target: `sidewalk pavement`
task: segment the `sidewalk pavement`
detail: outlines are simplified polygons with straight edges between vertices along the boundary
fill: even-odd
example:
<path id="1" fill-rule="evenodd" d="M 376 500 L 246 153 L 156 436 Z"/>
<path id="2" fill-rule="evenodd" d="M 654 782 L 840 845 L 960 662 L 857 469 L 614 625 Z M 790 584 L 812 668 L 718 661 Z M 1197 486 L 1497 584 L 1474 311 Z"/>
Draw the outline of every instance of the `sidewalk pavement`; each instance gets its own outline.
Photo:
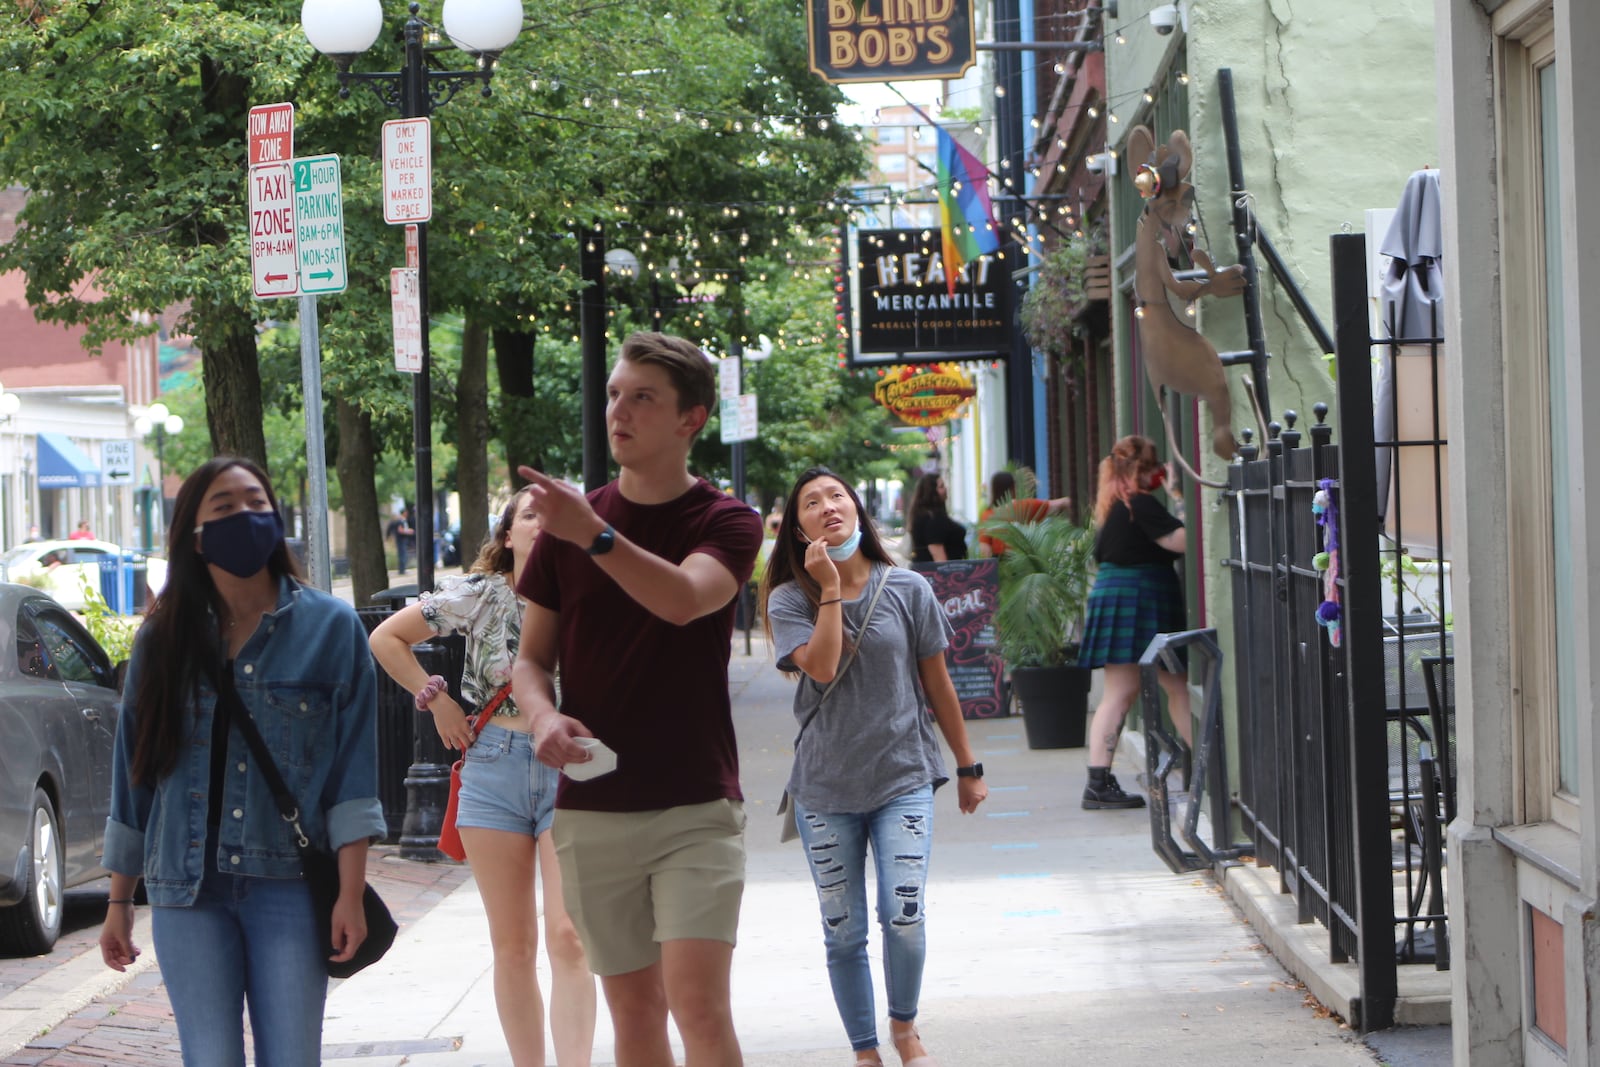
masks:
<path id="1" fill-rule="evenodd" d="M 1207 874 L 1172 875 L 1151 850 L 1146 811 L 1084 812 L 1078 802 L 1085 774 L 1082 750 L 1028 750 L 1019 719 L 968 724 L 992 792 L 978 815 L 960 816 L 952 789 L 939 790 L 936 841 L 928 898 L 928 960 L 918 1025 L 943 1067 L 1055 1067 L 1077 1061 L 1134 1067 L 1155 1063 L 1237 1064 L 1242 1057 L 1313 1067 L 1377 1064 L 1411 1067 L 1449 1063 L 1448 1037 L 1436 1031 L 1396 1034 L 1380 1058 L 1287 976 Z M 748 818 L 748 870 L 733 977 L 735 1022 L 749 1067 L 843 1067 L 851 1061 L 829 992 L 814 893 L 797 843 L 779 844 L 775 804 L 790 765 L 792 685 L 776 672 L 758 634 L 749 657 L 736 633 L 731 674 Z M 487 930 L 475 885 L 459 866 L 416 864 L 381 854 L 372 865 L 373 879 L 402 919 L 401 936 L 384 961 L 331 988 L 324 1031 L 324 1062 L 331 1067 L 507 1067 L 510 1063 L 494 1008 Z M 172 1026 L 155 967 L 108 985 L 96 951 L 71 965 L 80 987 L 61 996 L 76 1007 L 26 1045 L 0 1044 L 0 1064 L 177 1064 Z M 613 1063 L 612 1035 L 602 998 L 593 1062 Z M 873 945 L 881 1032 L 888 1039 L 877 946 Z M 10 1001 L 26 988 L 0 999 L 0 1027 Z M 548 969 L 541 957 L 541 985 L 548 995 Z"/>

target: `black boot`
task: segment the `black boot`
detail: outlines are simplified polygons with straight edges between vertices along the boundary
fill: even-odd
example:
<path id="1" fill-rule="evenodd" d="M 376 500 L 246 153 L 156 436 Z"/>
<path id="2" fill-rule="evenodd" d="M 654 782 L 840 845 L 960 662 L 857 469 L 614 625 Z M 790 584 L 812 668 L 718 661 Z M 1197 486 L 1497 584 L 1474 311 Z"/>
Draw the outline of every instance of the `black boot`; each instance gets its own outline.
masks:
<path id="1" fill-rule="evenodd" d="M 1106 809 L 1129 809 L 1145 807 L 1145 797 L 1124 792 L 1109 768 L 1089 767 L 1089 779 L 1082 796 L 1082 807 L 1089 810 Z"/>

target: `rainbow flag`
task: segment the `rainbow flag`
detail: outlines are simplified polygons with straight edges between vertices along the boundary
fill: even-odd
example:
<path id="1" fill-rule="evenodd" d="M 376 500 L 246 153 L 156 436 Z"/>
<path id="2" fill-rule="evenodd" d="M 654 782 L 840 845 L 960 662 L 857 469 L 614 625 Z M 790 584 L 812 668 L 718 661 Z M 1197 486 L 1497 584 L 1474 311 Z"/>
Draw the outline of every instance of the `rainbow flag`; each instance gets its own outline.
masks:
<path id="1" fill-rule="evenodd" d="M 987 184 L 988 172 L 985 166 L 941 127 L 935 126 L 938 138 L 937 167 L 937 189 L 940 205 L 943 257 L 948 292 L 954 294 L 957 273 L 963 264 L 1000 249 L 999 228 L 995 225 Z"/>

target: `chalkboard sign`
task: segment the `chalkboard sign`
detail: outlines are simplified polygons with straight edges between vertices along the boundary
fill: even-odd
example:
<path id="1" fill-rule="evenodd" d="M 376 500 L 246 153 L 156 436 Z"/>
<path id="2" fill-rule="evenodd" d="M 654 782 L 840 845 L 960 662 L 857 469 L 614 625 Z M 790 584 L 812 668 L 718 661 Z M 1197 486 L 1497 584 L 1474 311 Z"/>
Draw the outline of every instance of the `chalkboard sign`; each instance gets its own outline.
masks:
<path id="1" fill-rule="evenodd" d="M 946 662 L 966 719 L 982 719 L 999 717 L 1009 714 L 1002 695 L 1002 663 L 994 648 L 993 616 L 998 602 L 998 562 L 992 558 L 915 564 L 914 569 L 927 578 L 954 631 L 950 646 L 946 649 Z"/>

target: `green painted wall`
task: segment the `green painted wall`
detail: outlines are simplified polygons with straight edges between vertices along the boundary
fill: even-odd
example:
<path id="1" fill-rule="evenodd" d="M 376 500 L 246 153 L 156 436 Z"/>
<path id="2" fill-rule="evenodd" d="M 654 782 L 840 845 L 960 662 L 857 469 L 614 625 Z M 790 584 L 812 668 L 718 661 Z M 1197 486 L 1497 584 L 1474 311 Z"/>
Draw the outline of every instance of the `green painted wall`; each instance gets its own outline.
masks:
<path id="1" fill-rule="evenodd" d="M 1330 334 L 1333 330 L 1328 250 L 1330 234 L 1363 228 L 1367 209 L 1394 207 L 1411 172 L 1439 162 L 1434 65 L 1433 0 L 1193 0 L 1187 4 L 1188 29 L 1158 36 L 1147 19 L 1153 0 L 1119 0 L 1119 18 L 1106 21 L 1107 97 L 1117 121 L 1108 125 L 1108 142 L 1121 149 L 1129 129 L 1154 110 L 1143 91 L 1161 99 L 1186 72 L 1187 128 L 1196 155 L 1192 181 L 1205 230 L 1199 239 L 1220 265 L 1236 262 L 1225 146 L 1216 74 L 1220 67 L 1232 70 L 1246 186 L 1254 198 L 1256 215 Z M 1334 391 L 1321 350 L 1258 255 L 1269 366 L 1270 420 L 1289 408 L 1301 413 L 1300 429 L 1310 426 L 1314 402 L 1334 403 Z M 1205 623 L 1217 628 L 1225 655 L 1232 659 L 1231 587 L 1219 560 L 1228 552 L 1228 524 L 1216 490 L 1190 494 L 1189 519 L 1202 525 L 1203 549 L 1190 555 L 1190 569 L 1203 568 Z M 1240 299 L 1204 301 L 1200 327 L 1219 351 L 1243 350 L 1248 340 Z M 1113 187 L 1114 248 L 1125 254 L 1133 241 L 1132 161 L 1122 157 Z M 1119 433 L 1133 432 L 1133 390 L 1145 384 L 1129 380 L 1130 340 L 1124 331 L 1117 338 Z M 1240 380 L 1249 370 L 1232 367 L 1235 430 L 1250 425 L 1265 439 Z M 1117 260 L 1122 291 L 1115 321 L 1125 322 L 1132 261 Z M 1210 480 L 1225 481 L 1225 465 L 1207 450 L 1201 472 Z M 1233 708 L 1231 666 L 1226 707 Z M 1172 131 L 1153 129 L 1158 144 Z M 1209 435 L 1209 419 L 1203 418 L 1201 441 Z"/>

